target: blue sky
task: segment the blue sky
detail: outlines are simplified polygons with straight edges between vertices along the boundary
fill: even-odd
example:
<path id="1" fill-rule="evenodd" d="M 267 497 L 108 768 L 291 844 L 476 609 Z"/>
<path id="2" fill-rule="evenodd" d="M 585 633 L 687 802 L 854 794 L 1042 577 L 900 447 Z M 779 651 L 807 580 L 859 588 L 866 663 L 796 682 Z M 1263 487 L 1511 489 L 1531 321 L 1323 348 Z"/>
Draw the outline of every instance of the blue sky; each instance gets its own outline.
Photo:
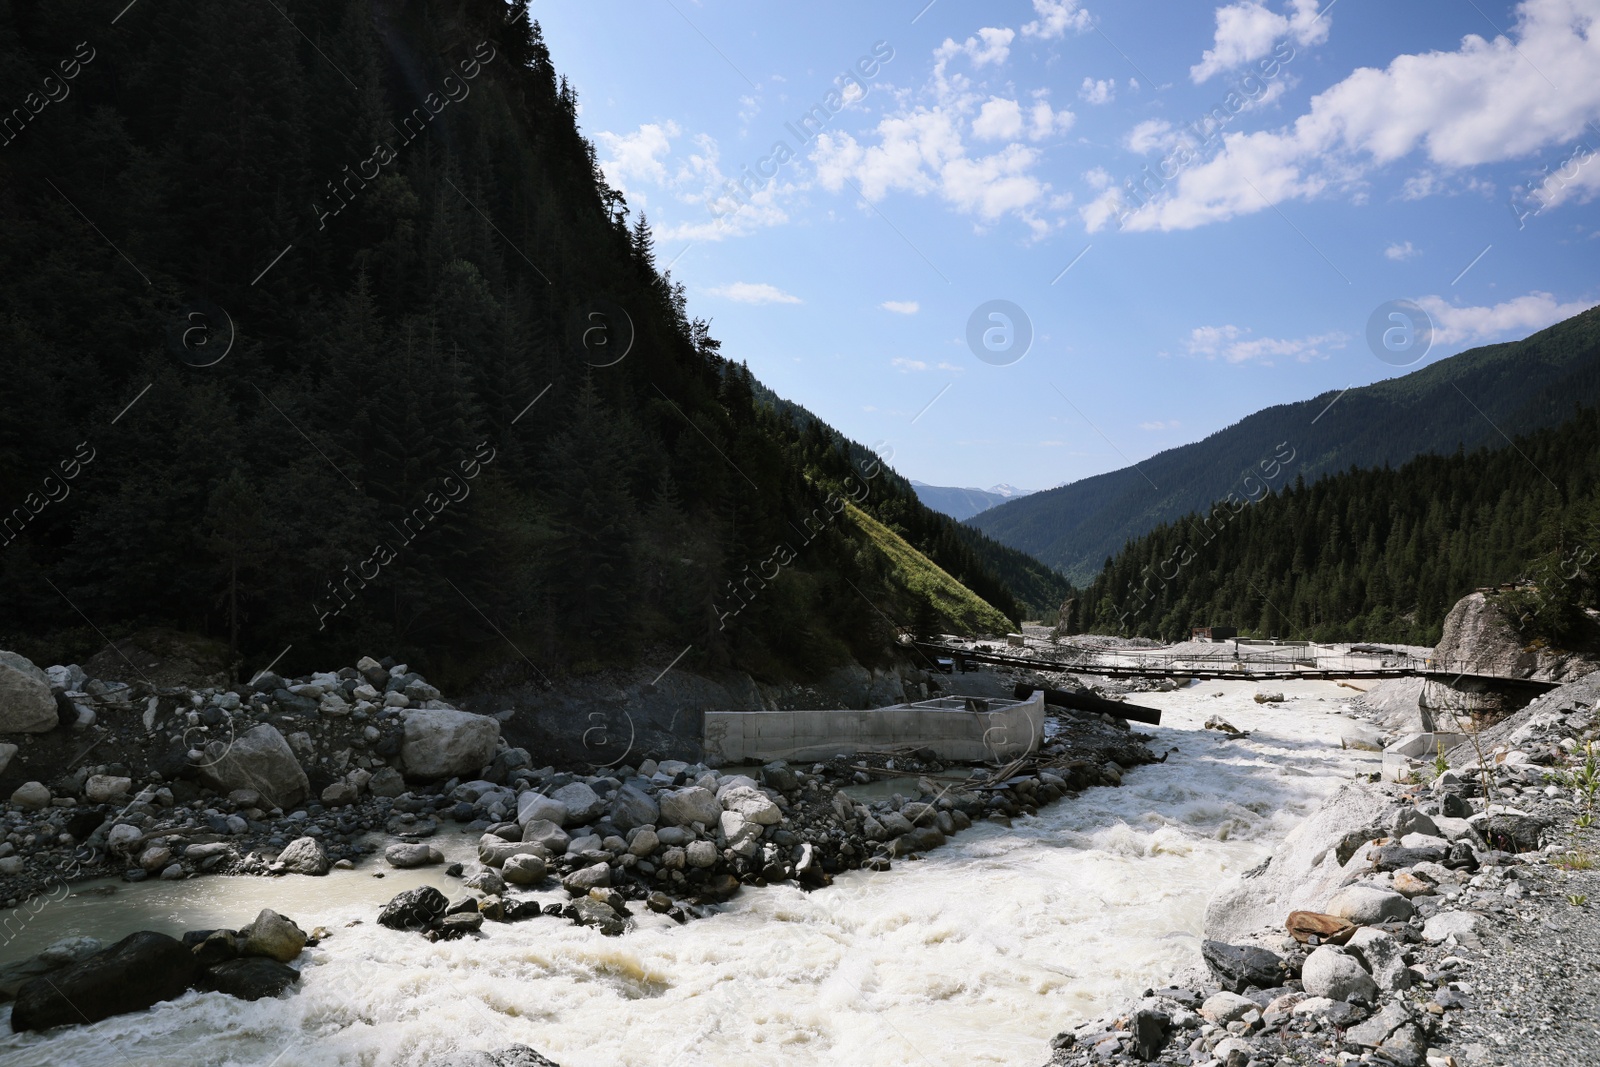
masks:
<path id="1" fill-rule="evenodd" d="M 934 484 L 1044 488 L 1116 468 L 1216 431 L 1263 407 L 1395 376 L 1483 342 L 1514 339 L 1600 302 L 1600 0 L 1334 1 L 1037 0 L 766 4 L 717 0 L 533 0 L 555 62 L 580 92 L 581 121 L 611 182 L 653 223 L 659 259 L 687 288 L 691 310 L 763 381 L 857 440 L 891 451 L 896 470 Z M 1374 312 L 1397 299 L 1426 311 L 1433 344 L 1380 359 L 1367 341 Z M 1017 314 L 969 323 L 992 300 L 1009 301 L 1031 324 L 1032 344 L 1019 359 Z"/>

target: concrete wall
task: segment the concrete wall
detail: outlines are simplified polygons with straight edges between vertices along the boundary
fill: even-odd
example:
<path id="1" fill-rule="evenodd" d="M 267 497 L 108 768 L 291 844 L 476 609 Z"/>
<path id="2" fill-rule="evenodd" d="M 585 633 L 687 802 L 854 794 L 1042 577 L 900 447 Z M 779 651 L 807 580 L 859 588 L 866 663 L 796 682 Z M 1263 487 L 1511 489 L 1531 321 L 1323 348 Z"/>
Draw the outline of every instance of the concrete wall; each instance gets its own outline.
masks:
<path id="1" fill-rule="evenodd" d="M 942 759 L 957 761 L 1006 761 L 1039 748 L 1045 713 L 1042 693 L 1036 692 L 1026 701 L 987 699 L 987 710 L 971 710 L 961 697 L 935 699 L 874 710 L 708 711 L 704 713 L 704 756 L 724 761 L 817 760 L 860 751 L 891 751 L 922 747 L 932 748 Z"/>

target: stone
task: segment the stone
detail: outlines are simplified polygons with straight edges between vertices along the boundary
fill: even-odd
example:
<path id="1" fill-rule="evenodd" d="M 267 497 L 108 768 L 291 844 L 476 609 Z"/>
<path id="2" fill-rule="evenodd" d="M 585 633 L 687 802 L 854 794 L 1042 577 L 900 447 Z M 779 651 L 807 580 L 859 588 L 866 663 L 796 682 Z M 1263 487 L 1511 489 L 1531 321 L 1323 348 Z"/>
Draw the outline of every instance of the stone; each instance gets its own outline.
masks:
<path id="1" fill-rule="evenodd" d="M 203 782 L 218 792 L 227 793 L 237 789 L 253 789 L 260 794 L 266 806 L 287 810 L 303 802 L 310 793 L 309 780 L 283 735 L 270 724 L 260 724 L 228 741 L 217 740 L 207 743 L 197 764 L 198 775 Z"/>
<path id="2" fill-rule="evenodd" d="M 660 816 L 658 803 L 648 794 L 632 784 L 618 788 L 612 799 L 610 814 L 612 823 L 625 832 L 638 826 L 655 825 Z"/>
<path id="3" fill-rule="evenodd" d="M 178 940 L 163 934 L 141 930 L 72 966 L 29 981 L 19 989 L 11 1018 L 12 1029 L 17 1032 L 44 1030 L 57 1026 L 93 1022 L 117 1015 L 148 1009 L 159 1002 L 179 998 L 198 978 L 201 970 L 191 951 Z"/>
<path id="4" fill-rule="evenodd" d="M 752 786 L 725 787 L 718 792 L 717 799 L 724 810 L 738 813 L 747 821 L 765 826 L 778 824 L 782 818 L 781 808 L 756 787 Z"/>
<path id="5" fill-rule="evenodd" d="M 126 795 L 131 791 L 133 783 L 131 777 L 104 775 L 94 775 L 87 779 L 84 786 L 85 798 L 95 804 L 111 802 L 114 798 Z"/>
<path id="6" fill-rule="evenodd" d="M 1346 919 L 1336 916 L 1307 911 L 1295 911 L 1289 915 L 1285 925 L 1287 930 L 1296 941 L 1306 943 L 1314 937 L 1323 943 L 1344 944 L 1357 928 Z"/>
<path id="7" fill-rule="evenodd" d="M 308 939 L 306 934 L 291 920 L 270 909 L 263 909 L 251 925 L 241 932 L 244 942 L 240 953 L 245 956 L 260 956 L 274 959 L 282 963 L 288 963 L 299 956 Z"/>
<path id="8" fill-rule="evenodd" d="M 142 841 L 143 835 L 139 827 L 128 823 L 120 823 L 112 827 L 107 836 L 107 846 L 112 852 L 122 855 L 127 855 Z"/>
<path id="9" fill-rule="evenodd" d="M 323 804 L 330 807 L 346 805 L 356 800 L 358 796 L 358 790 L 349 782 L 341 779 L 330 784 L 321 791 L 320 799 Z"/>
<path id="10" fill-rule="evenodd" d="M 568 816 L 563 821 L 562 826 L 583 826 L 592 822 L 606 811 L 606 802 L 588 785 L 582 782 L 573 782 L 561 787 L 551 794 L 551 798 L 564 806 Z"/>
<path id="11" fill-rule="evenodd" d="M 560 827 L 565 824 L 568 814 L 564 805 L 557 801 L 530 790 L 519 795 L 517 807 L 517 821 L 523 825 L 537 821 L 545 821 Z"/>
<path id="12" fill-rule="evenodd" d="M 1441 837 L 1439 825 L 1431 817 L 1414 807 L 1404 807 L 1395 814 L 1390 827 L 1390 836 L 1398 839 L 1412 833 L 1418 833 Z"/>
<path id="13" fill-rule="evenodd" d="M 1351 724 L 1343 727 L 1341 733 L 1341 747 L 1348 750 L 1379 752 L 1383 751 L 1383 736 L 1375 730 L 1358 725 Z"/>
<path id="14" fill-rule="evenodd" d="M 491 867 L 481 866 L 476 868 L 463 879 L 464 887 L 478 891 L 490 896 L 503 896 L 506 891 L 506 881 L 500 872 Z"/>
<path id="15" fill-rule="evenodd" d="M 1381 930 L 1370 928 L 1362 928 L 1356 931 L 1345 946 L 1347 952 L 1358 960 L 1370 974 L 1381 991 L 1392 993 L 1408 989 L 1412 983 L 1412 974 L 1404 961 L 1402 947 L 1391 935 Z"/>
<path id="16" fill-rule="evenodd" d="M 296 970 L 274 959 L 258 957 L 232 960 L 210 967 L 205 974 L 209 984 L 219 991 L 243 1000 L 251 1001 L 278 996 L 298 980 L 300 974 Z"/>
<path id="17" fill-rule="evenodd" d="M 1328 914 L 1344 918 L 1357 925 L 1374 925 L 1386 922 L 1405 922 L 1415 914 L 1415 909 L 1409 900 L 1396 892 L 1369 886 L 1353 885 L 1341 890 L 1330 899 L 1325 909 Z"/>
<path id="18" fill-rule="evenodd" d="M 1422 937 L 1430 943 L 1440 943 L 1453 938 L 1459 943 L 1471 945 L 1477 941 L 1476 931 L 1482 917 L 1474 913 L 1459 911 L 1445 911 L 1434 915 L 1423 924 Z"/>
<path id="19" fill-rule="evenodd" d="M 0 734 L 23 733 L 42 733 L 54 729 L 60 722 L 56 700 L 47 674 L 25 657 L 9 651 L 0 651 Z"/>
<path id="20" fill-rule="evenodd" d="M 485 920 L 485 916 L 475 909 L 465 910 L 446 915 L 438 925 L 441 940 L 449 940 L 479 931 Z"/>
<path id="21" fill-rule="evenodd" d="M 608 936 L 616 936 L 625 932 L 627 925 L 626 920 L 609 905 L 598 900 L 586 896 L 570 905 L 576 922 L 580 925 L 593 926 L 599 929 L 602 934 Z"/>
<path id="22" fill-rule="evenodd" d="M 1259 1006 L 1253 1001 L 1243 996 L 1230 992 L 1224 991 L 1212 995 L 1203 1002 L 1198 1010 L 1201 1016 L 1211 1022 L 1221 1025 L 1240 1019 L 1248 1012 L 1259 1010 Z"/>
<path id="23" fill-rule="evenodd" d="M 382 692 L 390 680 L 390 672 L 377 661 L 371 657 L 363 657 L 356 665 L 357 672 L 376 690 Z"/>
<path id="24" fill-rule="evenodd" d="M 372 796 L 394 798 L 399 797 L 407 791 L 403 775 L 394 767 L 383 767 L 373 773 L 368 782 L 367 789 Z"/>
<path id="25" fill-rule="evenodd" d="M 323 846 L 316 838 L 305 836 L 294 840 L 279 853 L 276 862 L 290 873 L 314 876 L 326 875 L 329 868 L 329 858 Z"/>
<path id="26" fill-rule="evenodd" d="M 480 1051 L 458 1052 L 442 1060 L 435 1060 L 432 1067 L 557 1067 L 559 1066 L 529 1047 L 518 1044 L 494 1052 Z"/>
<path id="27" fill-rule="evenodd" d="M 586 896 L 591 889 L 611 886 L 611 872 L 608 864 L 601 862 L 572 872 L 562 879 L 563 888 L 574 896 Z"/>
<path id="28" fill-rule="evenodd" d="M 1228 1037 L 1217 1043 L 1211 1052 L 1211 1058 L 1222 1067 L 1246 1067 L 1251 1062 L 1253 1051 L 1252 1046 L 1240 1037 Z"/>
<path id="29" fill-rule="evenodd" d="M 1345 1035 L 1346 1041 L 1359 1046 L 1373 1047 L 1382 1044 L 1401 1027 L 1407 1024 L 1411 1018 L 1410 1012 L 1400 1003 L 1388 1003 L 1378 1013 L 1367 1020 L 1350 1028 Z"/>
<path id="30" fill-rule="evenodd" d="M 501 868 L 506 860 L 515 855 L 532 854 L 544 856 L 548 859 L 550 852 L 542 844 L 535 842 L 509 842 L 492 834 L 485 834 L 479 839 L 478 848 L 479 862 L 494 868 Z"/>
<path id="31" fill-rule="evenodd" d="M 445 859 L 439 850 L 425 843 L 398 843 L 388 846 L 385 852 L 385 860 L 392 867 L 407 869 L 442 863 Z"/>
<path id="32" fill-rule="evenodd" d="M 716 825 L 723 810 L 715 795 L 705 788 L 692 786 L 661 794 L 659 801 L 661 825 L 676 827 L 684 827 L 698 822 L 708 828 Z"/>
<path id="33" fill-rule="evenodd" d="M 719 819 L 719 826 L 728 847 L 744 855 L 751 855 L 760 839 L 763 831 L 762 825 L 746 820 L 744 816 L 734 811 L 725 811 Z"/>
<path id="34" fill-rule="evenodd" d="M 401 757 L 406 773 L 413 778 L 431 780 L 460 776 L 475 776 L 494 759 L 500 735 L 500 723 L 494 718 L 450 709 L 434 708 L 409 708 L 403 714 L 403 737 Z M 390 692 L 389 697 L 399 696 Z"/>
<path id="35" fill-rule="evenodd" d="M 1232 736 L 1240 735 L 1241 731 L 1218 715 L 1210 715 L 1204 723 L 1203 729 L 1219 731 Z"/>
<path id="36" fill-rule="evenodd" d="M 10 797 L 11 804 L 24 811 L 37 811 L 50 807 L 52 798 L 50 790 L 40 782 L 30 781 L 18 787 Z"/>
<path id="37" fill-rule="evenodd" d="M 1358 1000 L 1369 1003 L 1377 999 L 1378 986 L 1357 959 L 1336 946 L 1322 945 L 1309 955 L 1302 967 L 1301 979 L 1305 992 L 1312 997 L 1324 997 L 1336 1001 Z"/>
<path id="38" fill-rule="evenodd" d="M 1487 817 L 1471 820 L 1491 849 L 1513 853 L 1535 852 L 1540 848 L 1543 834 L 1551 825 L 1549 820 L 1523 814 L 1495 813 Z"/>
<path id="39" fill-rule="evenodd" d="M 0 743 L 0 774 L 4 774 L 10 763 L 20 749 L 16 744 L 8 743 Z"/>
<path id="40" fill-rule="evenodd" d="M 1133 1041 L 1135 1054 L 1141 1059 L 1148 1062 L 1156 1059 L 1166 1045 L 1170 1016 L 1160 1011 L 1141 1009 L 1133 1013 L 1129 1020 L 1128 1027 Z"/>
<path id="41" fill-rule="evenodd" d="M 690 867 L 699 868 L 710 868 L 717 862 L 718 854 L 715 846 L 710 841 L 698 840 L 689 844 L 686 850 L 686 861 Z"/>
<path id="42" fill-rule="evenodd" d="M 237 932 L 224 929 L 211 931 L 197 944 L 193 946 L 192 951 L 200 965 L 207 968 L 239 957 L 239 944 Z M 190 935 L 185 934 L 186 945 Z"/>
<path id="43" fill-rule="evenodd" d="M 1273 988 L 1279 986 L 1287 976 L 1282 958 L 1269 950 L 1253 946 L 1238 946 L 1205 939 L 1202 943 L 1202 956 L 1207 966 L 1224 990 L 1241 994 L 1247 987 Z"/>
<path id="44" fill-rule="evenodd" d="M 654 831 L 646 829 L 638 832 L 626 850 L 635 857 L 644 858 L 650 856 L 660 845 L 659 838 Z"/>
<path id="45" fill-rule="evenodd" d="M 547 876 L 547 864 L 542 856 L 535 854 L 518 854 L 507 858 L 503 864 L 502 873 L 505 881 L 516 885 L 535 885 L 544 881 Z"/>
<path id="46" fill-rule="evenodd" d="M 430 886 L 421 886 L 396 895 L 381 910 L 377 920 L 380 925 L 397 930 L 423 930 L 445 915 L 449 905 L 447 898 L 437 889 Z"/>
<path id="47" fill-rule="evenodd" d="M 1394 890 L 1409 899 L 1434 892 L 1436 886 L 1432 883 L 1407 870 L 1395 872 L 1393 882 Z"/>
<path id="48" fill-rule="evenodd" d="M 569 836 L 556 822 L 545 819 L 537 819 L 528 822 L 522 829 L 521 841 L 540 845 L 553 855 L 561 855 L 567 851 L 571 840 Z"/>

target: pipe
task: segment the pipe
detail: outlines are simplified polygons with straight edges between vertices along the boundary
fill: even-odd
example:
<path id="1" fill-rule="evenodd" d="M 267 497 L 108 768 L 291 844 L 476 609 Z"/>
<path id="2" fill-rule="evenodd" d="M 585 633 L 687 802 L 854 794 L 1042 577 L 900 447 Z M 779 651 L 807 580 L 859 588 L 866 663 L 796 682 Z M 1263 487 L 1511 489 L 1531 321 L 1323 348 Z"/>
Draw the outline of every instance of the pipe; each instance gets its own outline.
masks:
<path id="1" fill-rule="evenodd" d="M 1084 691 L 1065 691 L 1050 689 L 1039 690 L 1025 683 L 1016 683 L 1013 694 L 1015 699 L 1026 700 L 1036 691 L 1043 691 L 1045 702 L 1074 710 L 1093 713 L 1103 713 L 1125 719 L 1152 725 L 1160 725 L 1162 711 L 1141 706 L 1107 700 Z"/>

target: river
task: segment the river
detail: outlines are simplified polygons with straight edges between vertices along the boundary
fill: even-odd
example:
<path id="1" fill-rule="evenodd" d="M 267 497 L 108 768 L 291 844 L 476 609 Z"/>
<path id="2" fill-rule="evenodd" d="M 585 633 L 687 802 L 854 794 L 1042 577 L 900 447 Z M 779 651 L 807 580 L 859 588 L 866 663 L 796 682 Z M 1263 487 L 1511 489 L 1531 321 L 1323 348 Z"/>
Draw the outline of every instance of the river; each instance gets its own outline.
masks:
<path id="1" fill-rule="evenodd" d="M 1249 683 L 1204 681 L 1184 691 L 1135 697 L 1166 712 L 1151 748 L 1174 751 L 1166 763 L 1130 770 L 1121 788 L 1095 788 L 1006 827 L 983 822 L 920 861 L 879 873 L 853 872 L 814 894 L 784 886 L 744 890 L 715 916 L 681 926 L 636 906 L 637 930 L 615 939 L 550 918 L 484 927 L 485 937 L 437 944 L 376 926 L 376 909 L 398 891 L 427 881 L 456 896 L 460 885 L 437 869 L 373 876 L 381 861 L 323 878 L 203 878 L 180 883 L 121 884 L 112 896 L 84 893 L 43 907 L 4 952 L 20 959 L 69 934 L 92 934 L 110 941 L 135 930 L 240 926 L 266 906 L 332 935 L 302 956 L 299 989 L 283 997 L 248 1004 L 217 993 L 190 994 L 150 1011 L 50 1033 L 0 1036 L 0 1062 L 10 1067 L 427 1065 L 453 1050 L 527 1044 L 566 1067 L 688 1067 L 705 1064 L 993 1065 L 1039 1067 L 1054 1034 L 1196 963 L 1204 904 L 1222 879 L 1252 865 L 1344 778 L 1377 767 L 1377 754 L 1340 749 L 1341 701 L 1355 694 L 1325 681 L 1271 684 L 1291 699 L 1258 706 Z M 1253 734 L 1231 742 L 1200 726 L 1214 712 Z M 473 837 L 444 833 L 433 840 L 453 859 L 470 859 Z"/>

